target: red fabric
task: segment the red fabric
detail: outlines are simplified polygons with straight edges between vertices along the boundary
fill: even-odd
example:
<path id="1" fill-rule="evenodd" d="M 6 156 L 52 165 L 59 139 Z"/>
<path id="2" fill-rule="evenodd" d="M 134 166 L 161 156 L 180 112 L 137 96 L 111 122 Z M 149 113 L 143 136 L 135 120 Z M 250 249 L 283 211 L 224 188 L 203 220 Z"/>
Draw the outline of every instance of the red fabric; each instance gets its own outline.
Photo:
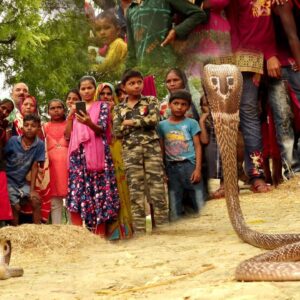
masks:
<path id="1" fill-rule="evenodd" d="M 0 171 L 0 220 L 12 220 L 13 218 L 12 210 L 11 207 L 8 194 L 7 185 L 7 179 L 6 174 L 4 171 Z"/>
<path id="2" fill-rule="evenodd" d="M 268 104 L 267 106 L 267 121 L 262 123 L 262 132 L 263 152 L 263 158 L 281 159 L 280 150 L 278 145 L 276 135 L 276 131 L 273 116 L 270 108 Z"/>
<path id="3" fill-rule="evenodd" d="M 50 178 L 50 197 L 55 196 L 64 197 L 67 195 L 68 183 L 68 171 L 67 167 L 68 153 L 68 143 L 64 137 L 64 133 L 67 122 L 63 121 L 64 122 L 57 123 L 49 122 L 44 125 L 44 131 L 46 136 L 48 156 L 49 160 Z"/>
<path id="4" fill-rule="evenodd" d="M 228 10 L 228 18 L 231 28 L 232 47 L 234 51 L 241 50 L 245 50 L 255 52 L 255 53 L 260 52 L 264 54 L 264 58 L 267 60 L 271 57 L 277 55 L 276 49 L 275 34 L 271 16 L 271 1 L 267 0 L 260 1 L 258 0 L 231 0 Z"/>
<path id="5" fill-rule="evenodd" d="M 145 77 L 144 78 L 144 87 L 142 91 L 142 94 L 145 96 L 153 96 L 157 97 L 157 94 L 155 85 L 155 81 L 154 76 L 150 75 Z"/>
<path id="6" fill-rule="evenodd" d="M 78 226 L 82 226 L 83 223 L 81 217 L 79 213 L 71 212 L 70 213 L 72 225 Z M 99 236 L 104 237 L 106 236 L 106 224 L 104 223 L 100 223 L 102 224 L 97 225 L 96 230 L 95 228 L 92 232 L 97 235 L 101 235 Z"/>

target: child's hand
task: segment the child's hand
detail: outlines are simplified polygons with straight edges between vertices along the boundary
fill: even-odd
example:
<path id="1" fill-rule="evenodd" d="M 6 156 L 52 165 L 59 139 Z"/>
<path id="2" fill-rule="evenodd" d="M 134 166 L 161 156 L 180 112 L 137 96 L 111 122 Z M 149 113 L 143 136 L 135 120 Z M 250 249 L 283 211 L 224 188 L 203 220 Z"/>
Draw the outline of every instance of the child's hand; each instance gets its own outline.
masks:
<path id="1" fill-rule="evenodd" d="M 76 113 L 75 116 L 78 122 L 79 122 L 85 125 L 90 126 L 92 123 L 92 121 L 88 113 L 83 113 L 85 112 L 80 111 L 80 114 Z"/>
<path id="2" fill-rule="evenodd" d="M 201 178 L 201 173 L 200 171 L 195 169 L 193 173 L 192 174 L 190 179 L 192 183 L 196 183 L 200 182 Z"/>
<path id="3" fill-rule="evenodd" d="M 206 113 L 202 113 L 200 118 L 201 119 L 199 120 L 204 122 L 206 120 L 210 113 L 208 112 L 204 112 Z"/>
<path id="4" fill-rule="evenodd" d="M 123 126 L 134 126 L 134 121 L 132 120 L 124 120 L 122 123 Z"/>

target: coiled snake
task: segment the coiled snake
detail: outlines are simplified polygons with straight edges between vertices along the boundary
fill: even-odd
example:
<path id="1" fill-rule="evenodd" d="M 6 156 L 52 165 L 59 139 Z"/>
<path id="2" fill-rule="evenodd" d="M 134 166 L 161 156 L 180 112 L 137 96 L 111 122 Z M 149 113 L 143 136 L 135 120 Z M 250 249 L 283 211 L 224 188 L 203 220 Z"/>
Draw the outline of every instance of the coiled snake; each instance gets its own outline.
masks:
<path id="1" fill-rule="evenodd" d="M 18 277 L 23 275 L 23 269 L 21 268 L 11 267 L 9 266 L 11 254 L 11 244 L 10 240 L 0 239 L 0 280 L 7 279 L 13 277 Z"/>
<path id="2" fill-rule="evenodd" d="M 228 213 L 232 226 L 239 237 L 245 242 L 256 247 L 273 250 L 260 255 L 256 256 L 243 262 L 237 267 L 235 275 L 236 279 L 242 281 L 279 281 L 300 280 L 300 261 L 300 234 L 266 234 L 255 231 L 251 229 L 246 225 L 240 205 L 238 190 L 236 153 L 236 147 L 239 119 L 239 102 L 242 91 L 243 78 L 237 67 L 233 65 L 215 65 L 209 64 L 204 67 L 204 74 L 203 83 L 210 107 L 222 160 L 225 188 L 225 195 Z"/>

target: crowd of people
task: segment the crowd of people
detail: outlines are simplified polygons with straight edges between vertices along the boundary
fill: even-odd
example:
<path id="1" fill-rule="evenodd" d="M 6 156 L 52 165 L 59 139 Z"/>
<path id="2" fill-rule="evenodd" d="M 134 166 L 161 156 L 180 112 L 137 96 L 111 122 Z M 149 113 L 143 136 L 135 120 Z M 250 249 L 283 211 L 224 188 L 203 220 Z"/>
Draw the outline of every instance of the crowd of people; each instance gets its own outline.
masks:
<path id="1" fill-rule="evenodd" d="M 49 222 L 60 225 L 65 205 L 69 223 L 80 226 L 84 225 L 91 231 L 112 240 L 129 237 L 134 233 L 146 231 L 147 202 L 151 213 L 153 229 L 186 216 L 198 216 L 206 200 L 225 197 L 222 164 L 212 119 L 201 81 L 203 66 L 208 63 L 229 63 L 238 65 L 243 76 L 243 88 L 240 106 L 240 131 L 237 150 L 239 178 L 250 185 L 250 189 L 256 193 L 270 192 L 272 187 L 300 172 L 300 150 L 298 145 L 300 113 L 300 3 L 296 0 L 282 1 L 207 0 L 201 1 L 176 0 L 143 1 L 123 1 L 96 16 L 87 2 L 87 9 L 93 32 L 89 52 L 91 63 L 91 73 L 102 79 L 99 85 L 93 76 L 86 75 L 81 78 L 77 88 L 69 91 L 64 101 L 53 99 L 48 102 L 48 122 L 41 122 L 38 105 L 25 83 L 16 83 L 12 89 L 11 98 L 0 101 L 0 223 L 15 225 L 28 221 L 37 224 Z M 137 69 L 148 65 L 168 69 L 164 77 L 167 96 L 163 99 L 156 99 L 155 74 L 142 75 Z M 209 178 L 220 178 L 220 187 L 210 195 L 208 189 Z"/>

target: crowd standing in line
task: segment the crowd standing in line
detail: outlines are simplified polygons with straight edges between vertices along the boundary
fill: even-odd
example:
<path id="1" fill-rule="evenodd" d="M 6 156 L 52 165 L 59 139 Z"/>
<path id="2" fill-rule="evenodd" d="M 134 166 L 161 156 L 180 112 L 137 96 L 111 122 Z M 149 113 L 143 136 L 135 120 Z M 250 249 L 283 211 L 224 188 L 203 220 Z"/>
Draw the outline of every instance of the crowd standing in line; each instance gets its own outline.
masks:
<path id="1" fill-rule="evenodd" d="M 24 222 L 61 224 L 65 203 L 70 224 L 87 227 L 91 232 L 111 240 L 126 238 L 146 231 L 146 198 L 151 210 L 153 229 L 186 216 L 198 216 L 207 198 L 224 198 L 221 160 L 212 122 L 203 89 L 200 84 L 203 66 L 207 63 L 232 63 L 238 65 L 243 75 L 243 91 L 240 106 L 241 147 L 237 151 L 243 177 L 254 193 L 271 192 L 271 184 L 276 185 L 300 172 L 299 126 L 300 118 L 300 0 L 276 1 L 206 0 L 202 1 L 176 0 L 155 1 L 151 0 L 121 1 L 117 6 L 96 16 L 88 11 L 94 34 L 93 44 L 89 49 L 92 74 L 102 81 L 98 85 L 94 77 L 87 74 L 81 78 L 76 89 L 70 89 L 64 101 L 53 99 L 48 102 L 49 121 L 41 123 L 37 101 L 29 92 L 28 86 L 21 81 L 13 86 L 10 99 L 0 100 L 0 224 L 17 225 Z M 153 76 L 144 77 L 137 68 L 148 65 L 166 69 L 165 86 L 168 93 L 165 99 L 157 99 Z M 220 188 L 209 196 L 207 185 L 208 178 L 220 178 Z M 115 79 L 119 81 L 116 86 L 105 81 Z M 267 162 L 274 158 L 272 172 Z"/>

